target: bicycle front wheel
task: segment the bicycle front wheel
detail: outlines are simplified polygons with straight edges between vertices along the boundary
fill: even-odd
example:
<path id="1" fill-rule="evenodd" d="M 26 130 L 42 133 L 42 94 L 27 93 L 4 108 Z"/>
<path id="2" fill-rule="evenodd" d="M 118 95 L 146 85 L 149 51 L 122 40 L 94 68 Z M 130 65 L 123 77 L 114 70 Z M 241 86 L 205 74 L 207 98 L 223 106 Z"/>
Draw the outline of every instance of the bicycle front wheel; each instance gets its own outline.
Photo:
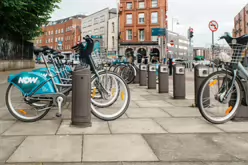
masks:
<path id="1" fill-rule="evenodd" d="M 125 113 L 129 106 L 130 102 L 130 91 L 127 84 L 126 83 L 121 77 L 114 73 L 109 72 L 106 77 L 105 75 L 104 77 L 104 73 L 100 74 L 100 77 L 108 78 L 108 84 L 112 83 L 106 87 L 106 83 L 105 82 L 102 86 L 108 91 L 103 92 L 103 89 L 100 89 L 99 86 L 96 86 L 96 92 L 102 93 L 100 98 L 98 97 L 99 98 L 92 97 L 91 102 L 92 102 L 91 106 L 92 110 L 92 114 L 98 118 L 103 120 L 108 121 L 114 120 L 120 117 Z M 95 81 L 96 83 L 98 78 L 98 77 L 94 77 L 91 82 L 93 86 Z M 104 93 L 108 93 L 106 98 L 106 96 Z M 93 96 L 95 95 L 93 90 Z"/>
<path id="2" fill-rule="evenodd" d="M 203 82 L 199 90 L 197 100 L 198 107 L 201 114 L 206 120 L 214 124 L 222 124 L 230 120 L 234 117 L 237 112 L 241 99 L 241 95 L 240 86 L 236 79 L 233 85 L 232 86 L 232 81 L 233 77 L 232 73 L 224 71 L 217 71 L 208 76 Z M 230 92 L 227 96 L 228 91 L 230 91 Z"/>

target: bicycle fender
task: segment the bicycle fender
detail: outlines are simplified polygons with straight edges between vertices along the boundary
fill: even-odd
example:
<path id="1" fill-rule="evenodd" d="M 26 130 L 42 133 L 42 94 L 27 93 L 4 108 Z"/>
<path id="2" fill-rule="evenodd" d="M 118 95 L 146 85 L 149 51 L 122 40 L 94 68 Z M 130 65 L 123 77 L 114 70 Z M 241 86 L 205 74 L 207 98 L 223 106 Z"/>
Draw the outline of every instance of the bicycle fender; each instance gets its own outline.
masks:
<path id="1" fill-rule="evenodd" d="M 24 96 L 29 96 L 35 91 L 36 91 L 35 94 L 48 94 L 55 93 L 55 90 L 53 85 L 51 81 L 47 81 L 47 79 L 43 76 L 37 73 L 33 72 L 22 72 L 22 73 L 15 75 L 10 75 L 8 79 L 8 82 L 16 87 L 21 91 Z M 42 85 L 43 84 L 45 85 Z"/>
<path id="2" fill-rule="evenodd" d="M 241 88 L 240 91 L 241 89 L 241 99 L 242 97 L 241 102 L 244 97 L 244 102 L 246 105 L 247 107 L 248 105 L 248 83 L 247 81 L 243 82 L 242 81 L 241 79 L 237 74 L 236 79 Z M 225 68 L 225 71 L 227 71 L 232 75 L 230 76 L 234 76 L 233 72 L 230 70 L 226 70 Z"/>
<path id="3" fill-rule="evenodd" d="M 47 68 L 40 68 L 32 71 L 35 72 L 43 76 L 47 79 L 51 78 L 48 76 Z M 61 82 L 57 76 L 56 75 L 56 74 L 55 70 L 50 70 L 52 74 L 54 77 L 54 79 L 55 83 L 56 83 L 60 84 Z"/>

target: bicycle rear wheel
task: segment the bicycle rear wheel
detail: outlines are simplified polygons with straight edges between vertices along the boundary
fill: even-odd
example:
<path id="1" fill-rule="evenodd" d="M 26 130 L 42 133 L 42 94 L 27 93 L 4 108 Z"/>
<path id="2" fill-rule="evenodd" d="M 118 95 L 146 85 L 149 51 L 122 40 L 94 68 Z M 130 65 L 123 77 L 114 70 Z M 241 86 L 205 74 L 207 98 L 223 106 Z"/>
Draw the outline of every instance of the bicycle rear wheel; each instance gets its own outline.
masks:
<path id="1" fill-rule="evenodd" d="M 5 98 L 7 107 L 12 116 L 21 121 L 26 122 L 33 122 L 37 121 L 41 119 L 48 113 L 52 106 L 52 102 L 53 103 L 51 98 L 33 98 L 31 97 L 27 99 L 27 98 L 23 96 L 22 92 L 16 87 L 14 85 L 10 84 L 6 92 L 6 96 Z"/>
<path id="2" fill-rule="evenodd" d="M 127 83 L 128 84 L 132 83 L 135 78 L 135 70 L 133 69 L 136 69 L 129 65 L 127 66 L 125 66 L 120 73 L 121 76 Z"/>
<path id="3" fill-rule="evenodd" d="M 241 99 L 241 95 L 240 86 L 236 79 L 233 85 L 231 85 L 233 76 L 230 72 L 222 71 L 217 71 L 208 76 L 204 81 L 201 86 L 198 93 L 197 100 L 198 107 L 201 114 L 206 120 L 214 124 L 222 124 L 230 120 L 234 117 L 237 112 Z M 230 94 L 225 99 L 224 97 L 229 90 L 230 88 Z"/>

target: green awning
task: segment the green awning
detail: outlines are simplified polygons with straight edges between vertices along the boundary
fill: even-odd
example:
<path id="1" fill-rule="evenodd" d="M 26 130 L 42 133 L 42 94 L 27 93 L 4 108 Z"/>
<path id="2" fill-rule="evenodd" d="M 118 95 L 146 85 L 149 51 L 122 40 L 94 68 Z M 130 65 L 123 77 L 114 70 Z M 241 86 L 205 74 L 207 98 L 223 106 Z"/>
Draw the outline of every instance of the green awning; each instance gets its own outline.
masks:
<path id="1" fill-rule="evenodd" d="M 203 56 L 197 56 L 193 59 L 198 60 L 204 60 L 206 58 Z"/>

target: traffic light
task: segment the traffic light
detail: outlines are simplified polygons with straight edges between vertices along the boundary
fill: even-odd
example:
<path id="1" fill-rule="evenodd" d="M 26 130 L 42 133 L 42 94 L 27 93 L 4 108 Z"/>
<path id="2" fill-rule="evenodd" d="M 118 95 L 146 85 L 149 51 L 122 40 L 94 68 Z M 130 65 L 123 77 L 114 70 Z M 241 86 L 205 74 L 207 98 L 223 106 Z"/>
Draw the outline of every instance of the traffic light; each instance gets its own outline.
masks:
<path id="1" fill-rule="evenodd" d="M 194 34 L 194 32 L 193 28 L 190 28 L 189 31 L 189 37 L 190 39 L 193 38 Z"/>

